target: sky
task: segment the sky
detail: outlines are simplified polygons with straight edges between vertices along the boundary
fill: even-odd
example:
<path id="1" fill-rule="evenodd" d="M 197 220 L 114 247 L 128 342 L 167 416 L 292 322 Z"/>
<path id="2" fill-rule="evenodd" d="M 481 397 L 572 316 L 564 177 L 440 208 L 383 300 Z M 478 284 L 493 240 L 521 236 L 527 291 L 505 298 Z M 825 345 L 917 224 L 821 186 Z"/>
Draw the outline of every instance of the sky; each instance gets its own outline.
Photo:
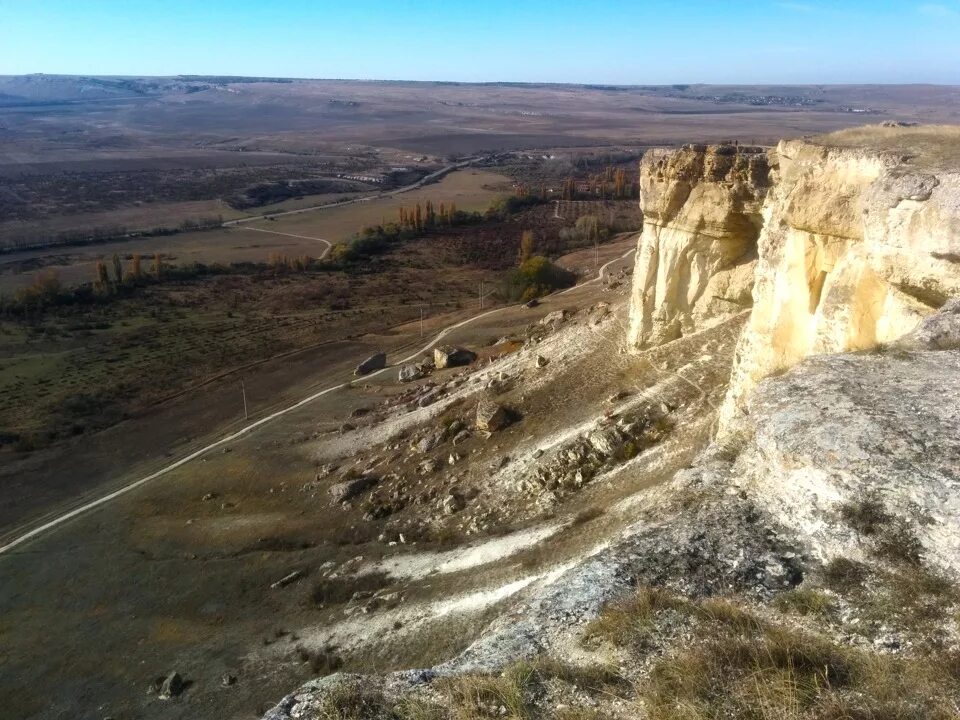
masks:
<path id="1" fill-rule="evenodd" d="M 960 0 L 919 1 L 869 0 L 799 1 L 585 0 L 337 0 L 21 0 L 0 0 L 0 74 L 48 73 L 100 75 L 142 75 L 215 74 L 292 77 L 415 80 L 553 82 L 620 84 L 722 83 L 960 83 Z"/>

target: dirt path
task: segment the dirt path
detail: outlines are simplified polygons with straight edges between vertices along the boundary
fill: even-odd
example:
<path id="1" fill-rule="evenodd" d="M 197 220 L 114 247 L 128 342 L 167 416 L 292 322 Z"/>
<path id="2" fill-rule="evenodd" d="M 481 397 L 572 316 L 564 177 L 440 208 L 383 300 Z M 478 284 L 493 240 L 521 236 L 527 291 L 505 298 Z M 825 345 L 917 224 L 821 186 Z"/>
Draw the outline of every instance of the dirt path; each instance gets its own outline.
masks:
<path id="1" fill-rule="evenodd" d="M 322 243 L 326 246 L 323 251 L 316 259 L 321 261 L 332 248 L 332 243 L 326 239 L 303 235 L 282 232 L 253 227 L 247 227 L 246 229 L 259 232 L 301 239 L 312 240 Z"/>
<path id="2" fill-rule="evenodd" d="M 253 431 L 258 428 L 298 409 L 329 393 L 350 386 L 352 379 L 322 389 L 240 428 L 137 480 L 61 514 L 13 537 L 0 547 L 1 555 L 26 542 L 58 527 L 76 517 L 113 500 Z M 512 306 L 505 306 L 476 314 L 444 328 L 422 347 L 390 366 L 366 375 L 366 380 L 386 372 L 391 368 L 410 362 L 431 349 L 451 332 L 488 317 L 509 310 Z M 611 266 L 624 260 L 636 251 L 632 248 L 622 255 L 607 262 L 599 268 L 596 277 L 556 294 L 560 296 L 601 281 Z M 308 238 L 326 242 L 318 238 Z"/>

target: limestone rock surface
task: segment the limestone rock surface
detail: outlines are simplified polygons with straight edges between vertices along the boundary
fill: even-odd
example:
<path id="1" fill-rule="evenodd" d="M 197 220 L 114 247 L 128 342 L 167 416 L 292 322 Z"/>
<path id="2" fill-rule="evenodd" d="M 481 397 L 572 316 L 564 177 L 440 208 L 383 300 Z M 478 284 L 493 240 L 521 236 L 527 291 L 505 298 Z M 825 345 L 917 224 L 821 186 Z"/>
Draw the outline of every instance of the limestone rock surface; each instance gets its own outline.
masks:
<path id="1" fill-rule="evenodd" d="M 769 159 L 763 149 L 728 145 L 690 145 L 676 151 L 654 149 L 645 153 L 640 170 L 640 201 L 644 216 L 643 232 L 639 240 L 634 273 L 628 342 L 635 347 L 664 343 L 705 327 L 709 321 L 734 314 L 750 306 L 761 206 L 768 187 Z"/>

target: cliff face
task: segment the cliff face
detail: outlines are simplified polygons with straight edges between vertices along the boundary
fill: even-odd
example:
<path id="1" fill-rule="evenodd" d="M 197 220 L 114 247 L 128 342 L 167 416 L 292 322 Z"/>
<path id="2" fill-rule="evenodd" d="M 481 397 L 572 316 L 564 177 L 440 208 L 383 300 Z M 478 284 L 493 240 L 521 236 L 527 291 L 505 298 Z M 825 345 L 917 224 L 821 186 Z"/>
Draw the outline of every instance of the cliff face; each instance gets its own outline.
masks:
<path id="1" fill-rule="evenodd" d="M 836 147 L 809 141 L 783 141 L 769 155 L 725 146 L 649 152 L 641 167 L 641 201 L 646 218 L 636 263 L 628 342 L 635 348 L 666 342 L 704 326 L 717 317 L 751 304 L 754 308 L 738 348 L 729 394 L 721 415 L 721 426 L 746 411 L 746 399 L 758 380 L 791 367 L 805 356 L 869 348 L 901 338 L 960 289 L 960 173 L 914 163 L 895 153 Z"/>
<path id="2" fill-rule="evenodd" d="M 793 141 L 781 143 L 777 149 L 779 173 L 764 206 L 753 292 L 754 308 L 739 347 L 723 418 L 727 420 L 743 411 L 750 391 L 760 379 L 790 367 L 808 355 L 867 349 L 897 340 L 960 291 L 960 173 L 915 169 L 893 156 Z"/>
<path id="3" fill-rule="evenodd" d="M 630 317 L 629 340 L 636 348 L 667 342 L 706 326 L 709 322 L 734 314 L 750 306 L 757 242 L 761 226 L 760 209 L 767 187 L 769 170 L 767 154 L 759 149 L 721 145 L 717 146 L 686 146 L 678 151 L 652 150 L 645 155 L 640 168 L 641 205 L 644 213 L 644 230 L 639 242 Z"/>

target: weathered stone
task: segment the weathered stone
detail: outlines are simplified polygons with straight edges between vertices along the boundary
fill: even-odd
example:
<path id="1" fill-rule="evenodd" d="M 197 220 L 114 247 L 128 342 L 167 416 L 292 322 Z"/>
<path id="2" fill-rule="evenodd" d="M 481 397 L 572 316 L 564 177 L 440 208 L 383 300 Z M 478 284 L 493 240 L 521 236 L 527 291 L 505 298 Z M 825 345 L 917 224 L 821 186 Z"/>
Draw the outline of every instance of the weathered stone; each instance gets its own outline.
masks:
<path id="1" fill-rule="evenodd" d="M 350 479 L 332 485 L 327 491 L 335 503 L 344 502 L 361 493 L 374 485 L 378 482 L 377 478 L 367 475 L 356 478 Z"/>
<path id="2" fill-rule="evenodd" d="M 499 431 L 508 425 L 510 420 L 508 412 L 500 405 L 488 399 L 484 399 L 479 402 L 477 407 L 476 420 L 477 428 L 484 431 L 493 432 Z"/>
<path id="3" fill-rule="evenodd" d="M 561 309 L 549 313 L 540 320 L 540 325 L 557 325 L 565 321 L 568 315 L 566 310 Z"/>
<path id="4" fill-rule="evenodd" d="M 472 362 L 476 359 L 476 354 L 471 351 L 464 348 L 455 347 L 447 345 L 441 345 L 434 349 L 433 356 L 434 364 L 437 369 L 466 365 Z"/>
<path id="5" fill-rule="evenodd" d="M 757 243 L 761 222 L 761 206 L 768 189 L 769 161 L 766 153 L 752 149 L 718 144 L 714 146 L 690 146 L 677 150 L 653 150 L 646 153 L 641 163 L 639 184 L 644 225 L 636 256 L 628 342 L 636 347 L 666 342 L 694 332 L 708 320 L 733 314 L 750 306 Z"/>
<path id="6" fill-rule="evenodd" d="M 179 673 L 174 671 L 165 678 L 160 686 L 158 697 L 163 700 L 167 700 L 179 696 L 185 690 L 185 684 L 183 679 Z"/>
<path id="7" fill-rule="evenodd" d="M 543 368 L 547 366 L 549 362 L 546 358 L 538 354 L 535 358 L 534 365 L 538 368 Z"/>
<path id="8" fill-rule="evenodd" d="M 360 363 L 354 371 L 354 375 L 361 376 L 386 367 L 386 353 L 380 352 L 369 357 Z"/>
<path id="9" fill-rule="evenodd" d="M 416 442 L 415 447 L 419 452 L 424 453 L 428 452 L 443 442 L 445 433 L 442 429 L 437 428 L 432 430 L 428 431 L 426 435 Z"/>
<path id="10" fill-rule="evenodd" d="M 441 509 L 444 514 L 451 515 L 463 509 L 464 505 L 464 502 L 462 498 L 455 494 L 449 494 L 444 497 L 441 503 Z"/>
<path id="11" fill-rule="evenodd" d="M 420 379 L 426 376 L 427 372 L 424 366 L 417 364 L 406 364 L 399 368 L 398 377 L 399 382 L 403 383 L 410 382 Z"/>
<path id="12" fill-rule="evenodd" d="M 421 408 L 427 407 L 437 400 L 443 392 L 443 388 L 433 388 L 421 396 L 417 401 L 417 406 Z"/>
<path id="13" fill-rule="evenodd" d="M 288 574 L 270 585 L 271 589 L 275 589 L 284 587 L 298 580 L 303 576 L 303 571 L 297 570 Z"/>

